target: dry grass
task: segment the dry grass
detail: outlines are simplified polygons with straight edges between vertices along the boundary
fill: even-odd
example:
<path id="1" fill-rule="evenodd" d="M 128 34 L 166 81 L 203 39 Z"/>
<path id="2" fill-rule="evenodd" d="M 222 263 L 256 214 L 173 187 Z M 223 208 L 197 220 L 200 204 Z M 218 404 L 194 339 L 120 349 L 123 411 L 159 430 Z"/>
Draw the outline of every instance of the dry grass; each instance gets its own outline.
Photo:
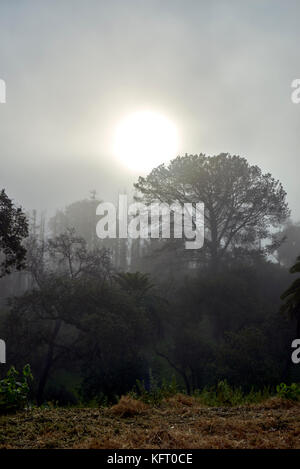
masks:
<path id="1" fill-rule="evenodd" d="M 201 406 L 195 399 L 182 395 L 178 395 L 163 402 L 159 408 L 154 408 L 124 396 L 118 404 L 108 409 L 65 409 L 37 409 L 12 416 L 0 416 L 0 447 L 5 448 L 100 448 L 112 449 L 125 448 L 178 449 L 207 448 L 300 448 L 300 404 L 289 402 L 276 398 L 262 404 L 236 407 L 218 407 L 210 408 Z"/>
<path id="2" fill-rule="evenodd" d="M 111 407 L 110 411 L 113 415 L 121 417 L 131 417 L 137 415 L 143 414 L 150 407 L 141 401 L 134 399 L 129 396 L 122 396 L 118 403 L 115 405 Z"/>

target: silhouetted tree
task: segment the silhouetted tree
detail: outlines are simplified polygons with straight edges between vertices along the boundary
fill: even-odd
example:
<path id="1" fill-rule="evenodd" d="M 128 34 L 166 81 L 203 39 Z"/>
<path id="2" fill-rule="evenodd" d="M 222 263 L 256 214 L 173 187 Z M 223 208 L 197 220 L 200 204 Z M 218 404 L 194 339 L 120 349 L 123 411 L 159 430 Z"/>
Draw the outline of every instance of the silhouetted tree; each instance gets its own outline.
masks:
<path id="1" fill-rule="evenodd" d="M 28 236 L 28 223 L 25 215 L 20 207 L 15 207 L 11 199 L 6 194 L 4 189 L 0 193 L 0 277 L 11 273 L 14 268 L 21 271 L 25 266 L 26 249 L 22 244 L 23 239 Z"/>
<path id="2" fill-rule="evenodd" d="M 142 194 L 136 198 L 147 203 L 158 201 L 170 204 L 178 202 L 181 204 L 203 202 L 205 207 L 205 227 L 206 231 L 205 244 L 211 266 L 217 268 L 220 261 L 227 253 L 249 249 L 262 249 L 261 240 L 273 237 L 270 229 L 285 221 L 289 213 L 285 192 L 280 182 L 275 180 L 269 173 L 263 174 L 259 166 L 250 166 L 245 158 L 223 154 L 210 157 L 201 154 L 178 157 L 171 161 L 168 167 L 163 164 L 156 168 L 146 177 L 140 177 L 134 187 Z"/>
<path id="3" fill-rule="evenodd" d="M 22 321 L 22 316 L 27 315 L 33 323 L 39 323 L 39 333 L 42 339 L 43 350 L 38 379 L 37 402 L 42 402 L 46 385 L 54 363 L 59 361 L 73 346 L 73 340 L 77 339 L 78 334 L 67 333 L 61 340 L 61 331 L 66 329 L 66 325 L 73 324 L 72 314 L 76 314 L 76 308 L 70 310 L 70 306 L 74 297 L 77 284 L 82 278 L 86 281 L 91 278 L 96 278 L 100 285 L 110 274 L 110 257 L 107 250 L 96 247 L 92 250 L 88 249 L 86 240 L 76 235 L 75 230 L 70 229 L 45 243 L 40 243 L 33 239 L 29 245 L 28 256 L 28 268 L 35 281 L 35 287 L 21 296 L 13 300 L 12 309 L 14 322 Z"/>

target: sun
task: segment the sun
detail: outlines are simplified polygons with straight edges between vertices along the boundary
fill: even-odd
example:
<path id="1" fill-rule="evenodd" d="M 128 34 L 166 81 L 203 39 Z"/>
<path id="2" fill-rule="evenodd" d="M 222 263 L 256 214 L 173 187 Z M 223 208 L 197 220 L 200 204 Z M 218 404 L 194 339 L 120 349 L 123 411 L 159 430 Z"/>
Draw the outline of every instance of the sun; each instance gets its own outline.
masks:
<path id="1" fill-rule="evenodd" d="M 175 124 L 163 115 L 157 112 L 149 111 L 138 111 L 130 114 L 121 120 L 116 128 L 114 138 L 114 155 L 129 169 L 136 172 L 147 172 L 160 164 L 167 162 L 172 158 L 176 156 L 178 151 L 178 132 Z"/>

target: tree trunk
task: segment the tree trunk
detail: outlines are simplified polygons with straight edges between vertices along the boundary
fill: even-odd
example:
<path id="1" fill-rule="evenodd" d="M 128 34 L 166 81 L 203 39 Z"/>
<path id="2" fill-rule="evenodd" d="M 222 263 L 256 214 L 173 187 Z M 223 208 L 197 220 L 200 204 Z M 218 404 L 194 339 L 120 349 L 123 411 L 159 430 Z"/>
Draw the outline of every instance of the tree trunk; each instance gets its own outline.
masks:
<path id="1" fill-rule="evenodd" d="M 43 401 L 43 397 L 46 384 L 48 380 L 50 370 L 53 363 L 54 348 L 55 344 L 55 340 L 59 332 L 61 325 L 61 320 L 57 319 L 55 323 L 49 344 L 46 358 L 41 378 L 39 382 L 38 390 L 37 395 L 37 401 L 38 405 L 41 405 Z"/>
<path id="2" fill-rule="evenodd" d="M 210 233 L 211 237 L 210 244 L 210 257 L 211 255 L 210 265 L 213 272 L 216 273 L 218 270 L 219 265 L 218 238 L 218 234 L 216 222 L 212 210 L 210 210 Z"/>
<path id="3" fill-rule="evenodd" d="M 187 376 L 185 372 L 176 366 L 169 358 L 169 357 L 164 354 L 160 352 L 156 351 L 156 354 L 167 360 L 170 366 L 181 375 L 185 383 L 187 394 L 190 395 L 191 393 L 191 387 Z"/>

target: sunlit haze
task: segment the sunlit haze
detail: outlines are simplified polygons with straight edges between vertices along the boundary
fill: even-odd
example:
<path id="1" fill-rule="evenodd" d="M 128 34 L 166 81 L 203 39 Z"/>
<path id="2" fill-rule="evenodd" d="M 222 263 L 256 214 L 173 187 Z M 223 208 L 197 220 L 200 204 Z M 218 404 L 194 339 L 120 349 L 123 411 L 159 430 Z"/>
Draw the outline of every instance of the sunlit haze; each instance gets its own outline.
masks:
<path id="1" fill-rule="evenodd" d="M 160 164 L 168 161 L 176 156 L 178 151 L 178 132 L 176 126 L 162 114 L 152 111 L 141 111 L 130 114 L 123 119 L 117 126 L 114 137 L 114 152 L 117 157 L 125 166 L 134 171 L 149 171 L 154 167 Z"/>

